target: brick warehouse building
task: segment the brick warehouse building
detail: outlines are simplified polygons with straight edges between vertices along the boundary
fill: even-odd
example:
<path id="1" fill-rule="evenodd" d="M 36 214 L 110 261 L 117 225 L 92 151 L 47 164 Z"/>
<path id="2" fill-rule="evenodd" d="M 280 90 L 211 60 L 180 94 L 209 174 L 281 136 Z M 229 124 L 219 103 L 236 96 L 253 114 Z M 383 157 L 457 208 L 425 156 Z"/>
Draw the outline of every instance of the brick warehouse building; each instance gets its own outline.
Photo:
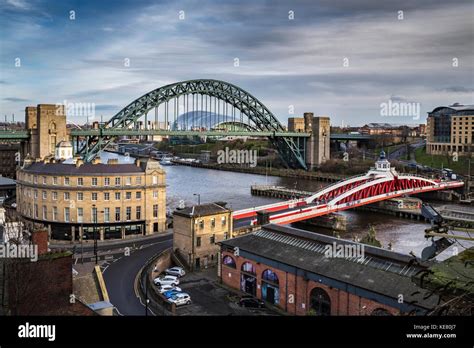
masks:
<path id="1" fill-rule="evenodd" d="M 434 295 L 424 298 L 428 291 L 418 287 L 410 277 L 429 266 L 418 259 L 413 263 L 413 257 L 365 245 L 363 260 L 357 259 L 330 258 L 325 256 L 325 247 L 334 243 L 338 245 L 357 245 L 360 244 L 293 228 L 266 224 L 260 231 L 220 242 L 221 248 L 221 256 L 218 274 L 223 284 L 240 291 L 254 296 L 278 307 L 290 314 L 297 315 L 383 315 L 422 314 L 437 305 L 438 297 Z"/>

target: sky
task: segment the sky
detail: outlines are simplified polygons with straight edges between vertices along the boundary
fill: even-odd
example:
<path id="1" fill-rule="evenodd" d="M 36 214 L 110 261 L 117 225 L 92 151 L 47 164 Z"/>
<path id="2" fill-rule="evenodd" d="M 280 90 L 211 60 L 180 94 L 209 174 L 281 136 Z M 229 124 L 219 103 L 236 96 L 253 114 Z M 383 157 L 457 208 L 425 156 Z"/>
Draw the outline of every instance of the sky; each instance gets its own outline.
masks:
<path id="1" fill-rule="evenodd" d="M 0 0 L 0 116 L 24 120 L 24 107 L 41 103 L 95 103 L 96 114 L 108 119 L 138 97 L 163 85 L 191 79 L 210 78 L 230 82 L 249 92 L 267 106 L 284 125 L 288 117 L 299 117 L 305 112 L 330 116 L 332 125 L 363 125 L 370 122 L 412 124 L 425 122 L 426 113 L 438 106 L 456 103 L 474 105 L 474 1 L 422 1 L 402 0 L 394 1 L 364 0 L 278 1 L 244 0 L 211 1 L 207 0 L 179 1 Z M 381 113 L 382 105 L 389 102 L 419 105 L 421 117 L 410 114 Z M 85 121 L 75 115 L 70 121 L 80 123 Z"/>

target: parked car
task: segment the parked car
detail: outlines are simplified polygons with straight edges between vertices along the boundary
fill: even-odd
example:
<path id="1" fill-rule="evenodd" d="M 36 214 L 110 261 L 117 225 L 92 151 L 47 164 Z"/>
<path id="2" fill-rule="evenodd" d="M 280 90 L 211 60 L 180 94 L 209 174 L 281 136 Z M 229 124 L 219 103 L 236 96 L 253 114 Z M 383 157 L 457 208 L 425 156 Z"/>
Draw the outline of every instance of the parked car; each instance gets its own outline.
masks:
<path id="1" fill-rule="evenodd" d="M 179 292 L 181 292 L 181 288 L 180 288 L 176 286 L 166 284 L 161 286 L 160 285 L 159 292 L 162 294 L 169 291 L 175 290 Z"/>
<path id="2" fill-rule="evenodd" d="M 179 285 L 179 280 L 177 277 L 170 275 L 166 275 L 166 276 L 154 278 L 154 284 L 159 286 L 168 285 L 176 286 Z"/>
<path id="3" fill-rule="evenodd" d="M 167 299 L 168 299 L 177 294 L 182 292 L 180 288 L 177 287 L 173 289 L 165 292 L 164 291 L 163 296 Z"/>
<path id="4" fill-rule="evenodd" d="M 165 272 L 167 275 L 171 275 L 179 277 L 181 277 L 185 275 L 185 272 L 183 268 L 179 267 L 176 266 L 165 270 Z"/>
<path id="5" fill-rule="evenodd" d="M 171 303 L 173 303 L 177 306 L 179 306 L 189 304 L 191 303 L 191 299 L 188 293 L 178 293 L 173 295 L 167 300 Z"/>
<path id="6" fill-rule="evenodd" d="M 253 308 L 263 308 L 266 306 L 265 305 L 264 301 L 254 298 L 248 297 L 244 297 L 242 298 L 241 298 L 238 304 L 242 307 Z"/>

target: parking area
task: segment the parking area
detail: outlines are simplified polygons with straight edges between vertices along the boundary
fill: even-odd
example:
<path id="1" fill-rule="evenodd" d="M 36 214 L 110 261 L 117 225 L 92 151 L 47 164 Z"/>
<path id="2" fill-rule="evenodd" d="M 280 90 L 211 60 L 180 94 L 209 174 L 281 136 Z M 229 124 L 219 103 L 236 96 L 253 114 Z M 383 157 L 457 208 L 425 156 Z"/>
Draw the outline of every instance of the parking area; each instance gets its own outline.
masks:
<path id="1" fill-rule="evenodd" d="M 240 307 L 238 303 L 240 296 L 223 287 L 218 283 L 217 272 L 216 268 L 210 268 L 197 272 L 189 273 L 180 279 L 179 287 L 185 292 L 189 294 L 192 300 L 191 304 L 180 306 L 176 308 L 176 315 L 219 315 L 223 316 L 230 315 L 279 315 L 278 311 L 268 308 L 250 308 Z"/>

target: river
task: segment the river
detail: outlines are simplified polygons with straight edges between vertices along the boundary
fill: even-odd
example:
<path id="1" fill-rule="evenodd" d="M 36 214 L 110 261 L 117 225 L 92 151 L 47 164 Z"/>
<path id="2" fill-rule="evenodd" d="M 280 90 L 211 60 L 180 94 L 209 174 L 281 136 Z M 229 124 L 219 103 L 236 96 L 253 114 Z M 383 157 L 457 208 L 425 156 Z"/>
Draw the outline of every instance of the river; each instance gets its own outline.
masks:
<path id="1" fill-rule="evenodd" d="M 309 191 L 317 191 L 327 184 L 322 182 L 291 178 L 286 178 L 215 170 L 176 165 L 176 166 L 163 166 L 167 173 L 167 199 L 169 208 L 174 209 L 182 200 L 186 205 L 197 204 L 199 193 L 201 203 L 224 201 L 228 203 L 228 207 L 235 210 L 267 204 L 279 201 L 278 199 L 252 196 L 250 192 L 250 186 L 256 184 L 279 185 Z M 394 251 L 406 254 L 412 252 L 419 257 L 423 249 L 431 244 L 430 240 L 425 239 L 424 230 L 429 227 L 428 223 L 399 218 L 393 216 L 361 211 L 345 211 L 340 213 L 346 216 L 349 231 L 340 234 L 341 238 L 350 239 L 355 236 L 361 237 L 367 233 L 369 225 L 374 226 L 378 239 L 382 244 L 384 248 L 391 244 Z M 439 261 L 447 258 L 457 251 L 461 251 L 466 247 L 474 246 L 474 242 L 458 241 L 438 256 Z M 329 229 L 311 227 L 312 231 L 328 234 L 333 234 Z"/>

